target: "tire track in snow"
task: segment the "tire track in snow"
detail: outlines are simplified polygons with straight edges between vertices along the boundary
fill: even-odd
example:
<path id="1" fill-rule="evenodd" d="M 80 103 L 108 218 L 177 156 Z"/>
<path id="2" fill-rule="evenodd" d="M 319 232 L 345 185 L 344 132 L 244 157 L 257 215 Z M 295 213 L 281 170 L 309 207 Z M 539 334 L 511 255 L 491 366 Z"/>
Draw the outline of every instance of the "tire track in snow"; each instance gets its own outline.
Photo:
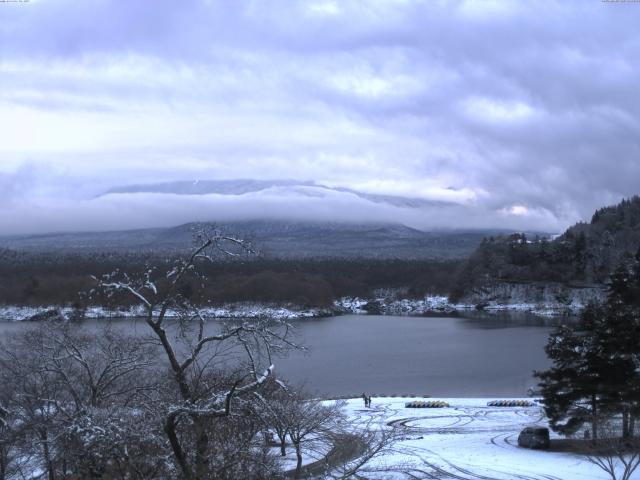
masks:
<path id="1" fill-rule="evenodd" d="M 540 408 L 535 410 L 529 409 L 508 410 L 504 409 L 476 409 L 456 408 L 460 415 L 420 416 L 397 418 L 386 423 L 391 427 L 405 430 L 413 434 L 418 433 L 442 435 L 463 434 L 499 433 L 490 438 L 490 443 L 499 448 L 507 450 L 519 448 L 516 444 L 514 439 L 519 428 L 539 423 L 545 418 Z M 562 480 L 551 475 L 539 474 L 530 475 L 507 472 L 495 471 L 498 477 L 477 473 L 454 463 L 426 448 L 416 447 L 406 452 L 418 458 L 431 472 L 424 469 L 412 468 L 412 472 L 421 474 L 430 479 L 474 480 L 550 480 Z M 452 417 L 453 422 L 437 427 L 426 427 L 411 425 L 412 422 L 433 420 Z M 506 415 L 519 417 L 527 421 L 514 422 L 506 417 L 503 422 L 499 417 Z M 492 422 L 493 425 L 479 426 L 486 422 Z M 433 457 L 438 458 L 440 462 L 434 461 Z M 430 458 L 425 457 L 425 452 Z"/>
<path id="2" fill-rule="evenodd" d="M 495 436 L 490 439 L 490 443 L 494 445 L 499 448 L 503 449 L 507 449 L 508 448 L 504 446 L 499 443 L 498 439 L 502 438 L 500 437 L 505 437 L 510 434 L 501 433 Z"/>
<path id="3" fill-rule="evenodd" d="M 396 427 L 394 428 L 402 427 L 415 433 L 417 432 L 424 433 L 444 433 L 448 432 L 450 428 L 464 426 L 470 423 L 474 420 L 472 416 L 467 415 L 463 416 L 449 415 L 444 415 L 442 416 L 423 416 L 409 417 L 397 419 L 387 422 L 387 426 Z M 408 423 L 417 421 L 426 420 L 442 419 L 445 418 L 452 418 L 456 420 L 448 424 L 435 427 L 425 427 L 410 425 Z M 458 425 L 465 419 L 469 420 L 468 422 L 462 425 Z"/>

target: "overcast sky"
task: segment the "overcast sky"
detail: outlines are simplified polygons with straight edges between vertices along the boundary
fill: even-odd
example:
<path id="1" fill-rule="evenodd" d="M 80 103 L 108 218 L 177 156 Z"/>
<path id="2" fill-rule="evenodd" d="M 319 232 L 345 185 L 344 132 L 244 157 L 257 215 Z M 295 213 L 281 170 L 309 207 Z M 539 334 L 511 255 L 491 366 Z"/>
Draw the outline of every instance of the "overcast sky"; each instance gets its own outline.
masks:
<path id="1" fill-rule="evenodd" d="M 289 204 L 287 195 L 257 196 L 235 201 L 215 197 L 170 199 L 155 195 L 93 197 L 114 185 L 190 179 L 300 179 L 373 193 L 399 195 L 446 202 L 449 206 L 410 211 L 406 221 L 422 227 L 504 227 L 559 231 L 577 220 L 589 219 L 594 209 L 640 192 L 640 3 L 605 2 L 598 0 L 555 1 L 269 0 L 170 1 L 160 0 L 33 0 L 22 3 L 0 2 L 0 233 L 149 226 L 220 216 L 227 218 L 265 208 L 271 214 L 296 210 L 298 216 L 321 214 L 375 219 L 378 214 L 371 206 L 323 198 L 302 207 Z M 379 218 L 403 218 L 397 211 L 386 209 Z"/>

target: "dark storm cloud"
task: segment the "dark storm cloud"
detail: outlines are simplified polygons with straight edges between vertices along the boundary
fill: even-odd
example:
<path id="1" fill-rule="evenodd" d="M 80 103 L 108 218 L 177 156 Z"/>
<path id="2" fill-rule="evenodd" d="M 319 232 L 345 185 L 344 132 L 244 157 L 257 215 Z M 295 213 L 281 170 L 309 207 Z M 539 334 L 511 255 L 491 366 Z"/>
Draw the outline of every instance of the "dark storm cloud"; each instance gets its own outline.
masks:
<path id="1" fill-rule="evenodd" d="M 50 212 L 80 211 L 88 223 L 93 209 L 107 208 L 98 202 L 70 200 L 63 192 L 97 192 L 102 185 L 196 178 L 294 178 L 359 189 L 373 193 L 404 195 L 456 203 L 456 225 L 527 227 L 555 230 L 589 216 L 595 208 L 640 192 L 640 98 L 635 91 L 640 82 L 640 5 L 594 1 L 422 1 L 400 0 L 354 1 L 139 1 L 135 2 L 59 0 L 0 5 L 0 116 L 5 124 L 0 131 L 0 196 L 7 199 L 26 189 L 6 181 L 25 162 L 52 167 L 51 185 L 38 184 L 26 198 L 54 191 Z M 445 210 L 406 213 L 406 221 L 427 226 L 450 225 L 452 216 Z M 25 230 L 31 220 L 28 204 L 11 225 Z M 256 206 L 227 204 L 229 214 L 248 215 Z M 398 217 L 396 213 L 367 211 L 369 207 L 353 203 L 361 215 Z M 167 216 L 162 222 L 182 220 L 186 215 Z"/>

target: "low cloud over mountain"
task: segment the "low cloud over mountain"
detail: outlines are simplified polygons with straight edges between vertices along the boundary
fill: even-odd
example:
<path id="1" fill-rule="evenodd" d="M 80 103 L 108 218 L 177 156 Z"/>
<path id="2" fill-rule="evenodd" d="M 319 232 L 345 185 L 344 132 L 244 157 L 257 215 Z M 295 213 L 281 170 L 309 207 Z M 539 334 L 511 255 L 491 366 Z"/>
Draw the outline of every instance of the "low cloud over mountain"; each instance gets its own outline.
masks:
<path id="1" fill-rule="evenodd" d="M 368 193 L 346 188 L 289 180 L 274 181 L 234 180 L 224 181 L 177 182 L 113 187 L 100 194 L 79 198 L 30 197 L 29 201 L 12 200 L 12 208 L 0 211 L 5 234 L 23 234 L 68 231 L 101 231 L 174 226 L 183 223 L 198 221 L 225 223 L 243 220 L 264 219 L 321 222 L 374 223 L 397 223 L 424 230 L 455 228 L 460 229 L 495 228 L 521 230 L 555 231 L 560 226 L 548 212 L 491 210 L 472 204 Z"/>

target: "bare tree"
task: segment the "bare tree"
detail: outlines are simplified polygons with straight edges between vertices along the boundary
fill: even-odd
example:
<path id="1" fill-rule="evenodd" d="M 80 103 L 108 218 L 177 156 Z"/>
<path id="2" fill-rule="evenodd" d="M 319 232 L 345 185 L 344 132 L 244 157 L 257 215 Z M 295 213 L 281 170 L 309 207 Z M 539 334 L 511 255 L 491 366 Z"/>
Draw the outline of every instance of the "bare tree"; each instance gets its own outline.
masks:
<path id="1" fill-rule="evenodd" d="M 286 410 L 288 417 L 288 433 L 295 450 L 297 460 L 295 474 L 295 478 L 299 478 L 302 471 L 303 453 L 304 446 L 311 448 L 316 444 L 332 445 L 332 439 L 338 429 L 343 418 L 342 409 L 343 404 L 339 402 L 327 403 L 317 399 L 313 399 L 301 391 L 291 392 L 292 401 L 287 403 Z"/>
<path id="2" fill-rule="evenodd" d="M 352 424 L 343 413 L 344 403 L 325 401 L 311 398 L 305 391 L 303 386 L 292 387 L 288 382 L 272 381 L 267 386 L 266 390 L 258 395 L 260 400 L 256 415 L 270 432 L 276 433 L 282 457 L 286 455 L 287 436 L 291 439 L 297 455 L 296 476 L 305 475 L 336 479 L 356 478 L 364 472 L 387 474 L 400 471 L 408 465 L 403 465 L 391 467 L 377 461 L 393 450 L 393 445 L 400 434 L 397 430 L 376 424 L 375 417 L 364 423 Z M 302 467 L 303 451 L 311 451 L 324 457 L 305 468 Z"/>
<path id="3" fill-rule="evenodd" d="M 85 458 L 89 450 L 72 451 L 63 446 L 65 437 L 73 426 L 90 416 L 89 412 L 115 405 L 126 407 L 137 396 L 144 396 L 152 387 L 144 379 L 154 360 L 151 348 L 139 339 L 117 333 L 107 326 L 91 334 L 76 325 L 44 322 L 40 326 L 6 340 L 0 352 L 0 380 L 4 388 L 4 411 L 11 412 L 12 424 L 19 425 L 23 446 L 22 456 L 38 451 L 43 470 L 51 480 L 64 475 L 71 466 L 70 457 Z M 113 418 L 121 418 L 122 412 L 113 413 Z"/>
<path id="4" fill-rule="evenodd" d="M 67 396 L 62 379 L 49 370 L 43 358 L 45 348 L 42 340 L 45 336 L 41 334 L 42 330 L 30 331 L 21 336 L 9 339 L 8 344 L 3 345 L 3 350 L 0 356 L 0 371 L 1 381 L 8 395 L 6 409 L 12 413 L 12 422 L 19 425 L 24 436 L 23 453 L 36 453 L 42 469 L 49 480 L 55 480 L 58 457 L 55 446 L 55 439 L 64 417 L 72 419 L 73 399 Z"/>
<path id="5" fill-rule="evenodd" d="M 259 400 L 256 406 L 256 415 L 261 421 L 268 435 L 274 432 L 278 439 L 281 456 L 286 456 L 286 447 L 291 425 L 291 412 L 294 408 L 294 404 L 298 401 L 298 397 L 292 394 L 283 382 L 271 380 L 265 387 L 265 391 L 256 395 Z M 268 442 L 269 436 L 266 437 Z"/>
<path id="6" fill-rule="evenodd" d="M 612 419 L 600 425 L 600 439 L 591 446 L 590 452 L 587 457 L 590 462 L 599 467 L 608 474 L 611 480 L 631 480 L 634 473 L 640 465 L 640 440 L 633 438 L 620 438 L 620 430 Z"/>
<path id="7" fill-rule="evenodd" d="M 340 455 L 328 456 L 323 476 L 328 479 L 341 480 L 352 478 L 362 478 L 367 474 L 390 474 L 394 472 L 401 472 L 409 470 L 410 465 L 397 465 L 390 466 L 380 461 L 385 455 L 394 452 L 394 445 L 400 435 L 397 431 L 383 427 L 377 427 L 370 423 L 365 426 L 338 433 L 334 445 L 340 445 Z"/>
<path id="8" fill-rule="evenodd" d="M 222 480 L 234 480 L 239 478 L 266 479 L 278 478 L 281 473 L 281 467 L 276 456 L 272 454 L 271 447 L 265 444 L 262 434 L 264 426 L 260 419 L 256 414 L 253 404 L 247 403 L 236 407 L 231 415 L 219 418 L 208 424 L 208 430 L 211 441 L 211 450 L 214 454 L 211 459 L 210 470 L 210 477 Z"/>
<path id="9" fill-rule="evenodd" d="M 251 401 L 251 393 L 259 389 L 272 374 L 274 367 L 272 361 L 272 353 L 294 345 L 289 339 L 289 324 L 270 321 L 244 321 L 224 324 L 216 333 L 208 333 L 206 315 L 200 306 L 207 300 L 202 298 L 201 293 L 207 280 L 198 269 L 202 262 L 210 262 L 221 254 L 228 256 L 238 256 L 252 251 L 250 245 L 240 239 L 214 232 L 200 234 L 199 246 L 186 258 L 177 260 L 163 273 L 150 269 L 135 277 L 115 272 L 100 279 L 99 286 L 109 295 L 123 293 L 138 304 L 144 312 L 144 321 L 159 343 L 169 367 L 170 375 L 177 388 L 176 398 L 166 406 L 164 414 L 164 429 L 182 477 L 189 480 L 209 479 L 212 441 L 209 432 L 211 420 L 229 416 L 233 411 L 242 409 L 243 403 Z M 244 375 L 233 375 L 233 381 L 221 385 L 217 382 L 203 382 L 211 371 L 220 367 L 219 352 L 224 349 L 242 352 L 247 367 Z M 179 341 L 169 333 L 170 317 L 177 317 L 179 330 L 182 335 Z"/>
<path id="10" fill-rule="evenodd" d="M 16 460 L 15 451 L 15 434 L 10 411 L 3 407 L 1 402 L 0 404 L 0 480 L 6 480 L 7 478 L 11 478 L 15 460 Z"/>
<path id="11" fill-rule="evenodd" d="M 24 429 L 20 423 L 17 415 L 9 409 L 2 406 L 4 402 L 0 399 L 0 480 L 18 479 L 29 478 L 30 464 L 33 460 L 33 456 L 31 452 L 24 448 L 25 440 Z M 11 389 L 4 385 L 1 393 L 5 393 Z M 0 397 L 5 396 L 0 393 Z"/>

